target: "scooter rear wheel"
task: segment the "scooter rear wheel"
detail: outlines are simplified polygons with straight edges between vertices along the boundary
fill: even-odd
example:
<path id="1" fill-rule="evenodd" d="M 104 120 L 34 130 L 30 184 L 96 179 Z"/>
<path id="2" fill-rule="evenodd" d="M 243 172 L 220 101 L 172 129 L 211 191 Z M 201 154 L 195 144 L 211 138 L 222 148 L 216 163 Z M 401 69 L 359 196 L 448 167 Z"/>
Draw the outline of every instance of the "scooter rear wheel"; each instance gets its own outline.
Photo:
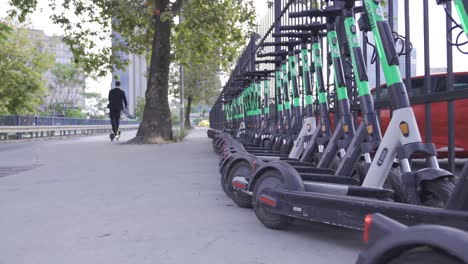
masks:
<path id="1" fill-rule="evenodd" d="M 268 208 L 262 204 L 262 202 L 258 199 L 263 190 L 268 189 L 266 188 L 273 189 L 282 188 L 284 184 L 283 183 L 283 178 L 277 170 L 271 170 L 264 173 L 257 181 L 254 188 L 253 197 L 253 205 L 254 211 L 257 217 L 263 224 L 269 228 L 281 230 L 282 229 L 286 229 L 292 221 L 292 218 L 282 215 L 269 212 Z"/>
<path id="2" fill-rule="evenodd" d="M 244 208 L 248 208 L 252 207 L 252 197 L 245 193 L 240 190 L 235 189 L 232 184 L 234 178 L 238 176 L 245 177 L 249 177 L 251 173 L 251 168 L 250 164 L 246 161 L 241 161 L 234 166 L 229 172 L 227 176 L 226 183 L 225 181 L 227 192 L 228 190 L 229 195 L 232 199 L 239 207 Z"/>

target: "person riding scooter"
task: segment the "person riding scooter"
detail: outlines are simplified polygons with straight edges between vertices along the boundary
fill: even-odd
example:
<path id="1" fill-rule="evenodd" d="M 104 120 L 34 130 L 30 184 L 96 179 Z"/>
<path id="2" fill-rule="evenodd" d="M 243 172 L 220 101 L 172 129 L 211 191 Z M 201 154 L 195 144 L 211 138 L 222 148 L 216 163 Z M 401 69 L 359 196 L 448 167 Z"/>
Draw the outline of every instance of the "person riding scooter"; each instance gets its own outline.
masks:
<path id="1" fill-rule="evenodd" d="M 116 136 L 119 137 L 120 135 L 119 124 L 121 113 L 121 111 L 127 108 L 127 101 L 126 96 L 124 91 L 120 89 L 120 81 L 115 81 L 115 88 L 111 89 L 108 96 L 109 103 L 107 107 L 110 109 L 109 115 L 111 120 L 112 129 L 112 133 L 109 135 L 112 141 Z"/>

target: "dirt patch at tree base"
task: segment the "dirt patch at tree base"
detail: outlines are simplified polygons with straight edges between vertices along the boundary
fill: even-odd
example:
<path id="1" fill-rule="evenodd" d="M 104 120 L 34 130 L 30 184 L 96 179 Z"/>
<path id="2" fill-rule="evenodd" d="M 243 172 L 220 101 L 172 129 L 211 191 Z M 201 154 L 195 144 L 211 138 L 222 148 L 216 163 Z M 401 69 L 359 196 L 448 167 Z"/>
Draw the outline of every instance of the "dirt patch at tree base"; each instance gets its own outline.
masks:
<path id="1" fill-rule="evenodd" d="M 161 137 L 146 137 L 138 136 L 124 143 L 125 144 L 166 144 L 175 143 L 175 141 L 166 140 Z"/>

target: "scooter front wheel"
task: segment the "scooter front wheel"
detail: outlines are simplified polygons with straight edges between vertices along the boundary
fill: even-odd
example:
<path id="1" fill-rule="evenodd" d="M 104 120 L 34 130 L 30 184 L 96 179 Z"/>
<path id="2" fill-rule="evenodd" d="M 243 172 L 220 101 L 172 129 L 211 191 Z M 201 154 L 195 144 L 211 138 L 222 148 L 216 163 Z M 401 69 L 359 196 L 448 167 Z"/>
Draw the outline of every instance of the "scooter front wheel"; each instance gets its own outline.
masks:
<path id="1" fill-rule="evenodd" d="M 449 199 L 455 187 L 454 183 L 450 179 L 449 177 L 438 178 L 433 180 L 429 180 L 421 182 L 420 190 L 419 192 L 421 201 L 423 205 L 434 207 L 443 208 Z"/>
<path id="2" fill-rule="evenodd" d="M 387 261 L 381 263 L 392 264 L 434 264 L 438 263 L 451 264 L 462 264 L 463 262 L 456 258 L 452 256 L 446 252 L 436 249 L 427 247 L 421 247 L 419 248 L 412 249 L 402 253 L 398 256 Z"/>

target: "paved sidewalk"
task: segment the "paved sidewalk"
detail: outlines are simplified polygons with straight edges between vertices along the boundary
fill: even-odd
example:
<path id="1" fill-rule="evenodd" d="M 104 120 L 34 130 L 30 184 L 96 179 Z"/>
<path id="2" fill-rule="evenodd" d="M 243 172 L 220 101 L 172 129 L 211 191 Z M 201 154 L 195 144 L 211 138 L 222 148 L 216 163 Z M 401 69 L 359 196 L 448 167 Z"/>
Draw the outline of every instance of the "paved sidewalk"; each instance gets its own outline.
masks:
<path id="1" fill-rule="evenodd" d="M 251 263 L 353 263 L 361 246 L 360 232 L 319 224 L 298 221 L 287 231 L 276 231 L 265 228 L 256 218 L 252 210 L 237 208 L 219 187 L 218 158 L 213 152 L 211 142 L 206 136 L 206 129 L 195 129 L 183 143 L 162 145 L 140 146 L 111 143 L 105 135 L 63 140 L 6 144 L 0 145 L 0 264 L 73 264 L 96 263 L 103 264 L 228 263 L 244 264 Z M 123 139 L 129 139 L 132 135 L 126 134 Z"/>

